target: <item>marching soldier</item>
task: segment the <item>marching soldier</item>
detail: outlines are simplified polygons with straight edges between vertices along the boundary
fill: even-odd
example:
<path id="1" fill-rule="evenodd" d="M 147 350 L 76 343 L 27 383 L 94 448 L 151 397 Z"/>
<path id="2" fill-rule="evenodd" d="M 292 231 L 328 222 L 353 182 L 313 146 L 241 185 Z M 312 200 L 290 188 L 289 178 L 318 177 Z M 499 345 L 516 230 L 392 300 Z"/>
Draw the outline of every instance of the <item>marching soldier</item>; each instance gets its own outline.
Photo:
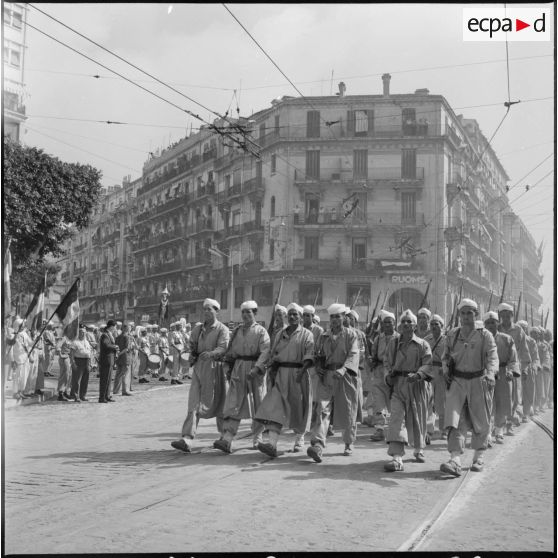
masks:
<path id="1" fill-rule="evenodd" d="M 191 453 L 191 442 L 195 437 L 200 417 L 206 419 L 216 417 L 218 433 L 223 434 L 223 408 L 226 392 L 226 382 L 221 359 L 226 352 L 229 339 L 229 328 L 217 319 L 220 305 L 216 300 L 206 298 L 203 303 L 204 322 L 196 325 L 193 330 L 190 339 L 189 351 L 190 355 L 190 364 L 193 369 L 192 380 L 189 393 L 187 415 L 182 428 L 182 438 L 176 441 L 171 442 L 171 446 L 186 453 Z"/>
<path id="2" fill-rule="evenodd" d="M 315 360 L 316 370 L 320 378 L 316 395 L 317 405 L 313 406 L 311 429 L 312 436 L 311 443 L 306 454 L 318 463 L 322 461 L 322 455 L 326 445 L 327 430 L 329 426 L 332 404 L 335 404 L 335 414 L 336 426 L 343 430 L 343 440 L 345 444 L 344 455 L 351 455 L 353 451 L 353 445 L 356 439 L 356 423 L 358 400 L 358 375 L 359 357 L 358 340 L 354 330 L 342 326 L 345 309 L 345 305 L 336 303 L 329 306 L 328 311 L 330 319 L 330 329 L 321 335 L 315 348 Z"/>
<path id="3" fill-rule="evenodd" d="M 539 357 L 538 349 L 536 340 L 529 335 L 529 329 L 527 321 L 521 320 L 516 323 L 524 330 L 526 341 L 529 351 L 531 362 L 526 371 L 527 373 L 522 376 L 522 398 L 523 414 L 522 423 L 528 422 L 528 417 L 534 416 L 534 405 L 535 393 L 536 377 L 540 372 L 541 367 Z"/>
<path id="4" fill-rule="evenodd" d="M 490 433 L 490 420 L 492 409 L 492 392 L 495 382 L 495 376 L 498 370 L 498 356 L 495 342 L 491 333 L 483 328 L 475 328 L 475 317 L 478 313 L 477 303 L 470 299 L 465 298 L 458 305 L 461 326 L 451 330 L 447 335 L 445 348 L 442 360 L 443 373 L 449 386 L 446 396 L 446 406 L 444 424 L 448 432 L 448 450 L 450 454 L 450 460 L 439 467 L 441 471 L 453 476 L 461 476 L 461 455 L 464 451 L 467 430 L 472 430 L 471 446 L 474 451 L 473 464 L 470 470 L 481 472 L 484 466 L 484 453 L 487 447 Z"/>
<path id="5" fill-rule="evenodd" d="M 385 429 L 388 424 L 388 419 L 391 407 L 390 402 L 390 387 L 385 383 L 386 370 L 384 364 L 385 353 L 392 337 L 399 337 L 399 333 L 395 332 L 395 315 L 385 310 L 381 310 L 378 317 L 383 331 L 376 336 L 372 343 L 370 356 L 371 380 L 369 394 L 365 403 L 368 413 L 369 419 L 369 423 L 375 430 L 369 439 L 372 441 L 385 441 Z"/>
<path id="6" fill-rule="evenodd" d="M 317 317 L 315 314 L 315 308 L 310 305 L 303 306 L 302 323 L 303 327 L 312 332 L 314 347 L 316 344 L 318 339 L 324 330 L 315 320 Z M 314 366 L 309 367 L 310 380 L 313 394 L 317 391 L 319 379 Z M 314 395 L 313 397 L 313 405 L 315 405 Z"/>
<path id="7" fill-rule="evenodd" d="M 521 376 L 520 378 L 514 377 L 512 380 L 513 405 L 512 406 L 512 420 L 516 427 L 520 425 L 521 421 L 520 416 L 524 414 L 522 407 L 522 378 L 528 374 L 528 370 L 531 363 L 531 359 L 526 340 L 525 334 L 520 326 L 513 323 L 514 310 L 512 306 L 502 302 L 498 307 L 498 311 L 500 320 L 499 331 L 510 335 L 514 341 L 518 355 Z"/>
<path id="8" fill-rule="evenodd" d="M 384 356 L 384 363 L 386 371 L 385 381 L 392 388 L 391 403 L 391 410 L 386 439 L 389 445 L 388 453 L 393 459 L 384 465 L 384 469 L 389 472 L 403 471 L 403 456 L 405 452 L 405 444 L 413 444 L 415 460 L 420 463 L 425 463 L 424 449 L 426 444 L 426 436 L 429 390 L 425 382 L 430 381 L 432 372 L 431 367 L 432 354 L 429 343 L 413 334 L 417 324 L 417 317 L 408 309 L 400 316 L 401 334 L 391 339 Z"/>
<path id="9" fill-rule="evenodd" d="M 277 442 L 283 427 L 294 429 L 296 436 L 293 452 L 300 452 L 304 445 L 304 436 L 310 425 L 312 405 L 312 398 L 308 371 L 314 360 L 314 338 L 312 332 L 302 326 L 303 308 L 292 302 L 287 308 L 287 317 L 289 325 L 277 335 L 271 347 L 268 372 L 271 376 L 271 389 L 267 393 L 257 411 L 255 417 L 256 421 L 265 425 L 264 437 L 267 433 L 268 443 L 258 443 L 258 450 L 272 457 L 277 457 Z"/>
<path id="10" fill-rule="evenodd" d="M 432 314 L 430 310 L 426 308 L 420 308 L 417 313 L 417 327 L 414 332 L 415 336 L 419 337 L 424 339 L 430 332 L 430 322 Z"/>
<path id="11" fill-rule="evenodd" d="M 493 421 L 495 443 L 503 444 L 504 440 L 503 431 L 505 426 L 509 435 L 513 435 L 511 419 L 512 415 L 512 380 L 514 376 L 519 377 L 519 365 L 514 342 L 511 336 L 498 331 L 499 319 L 497 312 L 490 311 L 486 313 L 483 319 L 486 328 L 493 336 L 496 344 L 499 363 L 498 372 L 495 377 L 496 382 L 494 387 L 493 400 L 492 423 Z"/>
<path id="12" fill-rule="evenodd" d="M 256 322 L 257 305 L 256 301 L 245 301 L 241 305 L 242 324 L 235 329 L 225 356 L 225 363 L 230 365 L 229 373 L 230 382 L 223 410 L 224 421 L 222 438 L 214 442 L 214 447 L 226 453 L 232 453 L 232 442 L 237 434 L 241 419 L 252 419 L 253 448 L 257 450 L 258 444 L 262 441 L 263 425 L 259 422 L 254 422 L 255 415 L 266 393 L 265 372 L 264 364 L 268 358 L 270 347 L 270 338 L 265 328 Z"/>
<path id="13" fill-rule="evenodd" d="M 432 415 L 429 421 L 433 428 L 437 415 L 438 421 L 438 429 L 441 434 L 441 438 L 445 439 L 447 435 L 445 431 L 444 423 L 446 388 L 446 383 L 442 371 L 442 357 L 445 346 L 445 340 L 446 336 L 441 332 L 444 325 L 444 319 L 435 313 L 430 319 L 430 332 L 425 335 L 424 339 L 429 343 L 432 353 L 432 379 L 433 399 L 432 397 L 433 407 L 431 410 Z"/>
<path id="14" fill-rule="evenodd" d="M 541 371 L 539 375 L 535 377 L 536 383 L 535 412 L 539 413 L 544 412 L 546 405 L 551 406 L 553 401 L 548 396 L 548 391 L 552 373 L 551 357 L 551 353 L 549 349 L 549 345 L 544 341 L 544 329 L 540 327 L 532 327 L 531 334 L 537 342 L 537 346 Z"/>

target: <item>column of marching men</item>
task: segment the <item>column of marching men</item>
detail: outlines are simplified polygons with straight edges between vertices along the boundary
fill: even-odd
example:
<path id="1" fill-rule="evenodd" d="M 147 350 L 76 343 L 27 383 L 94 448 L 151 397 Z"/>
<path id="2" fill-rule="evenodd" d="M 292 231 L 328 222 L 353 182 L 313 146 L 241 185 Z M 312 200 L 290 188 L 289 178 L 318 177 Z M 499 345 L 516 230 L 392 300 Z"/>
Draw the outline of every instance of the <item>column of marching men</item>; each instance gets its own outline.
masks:
<path id="1" fill-rule="evenodd" d="M 319 464 L 324 458 L 333 426 L 341 433 L 345 457 L 354 454 L 358 422 L 373 428 L 369 441 L 386 443 L 389 458 L 383 468 L 389 472 L 404 471 L 403 456 L 411 447 L 415 462 L 424 463 L 427 459 L 427 448 L 434 436 L 447 441 L 449 459 L 440 465 L 440 471 L 455 477 L 462 475 L 461 459 L 469 433 L 474 456 L 471 471 L 483 471 L 486 450 L 514 435 L 514 429 L 553 405 L 554 381 L 552 330 L 528 326 L 527 322 L 513 322 L 513 306 L 503 303 L 480 318 L 477 303 L 465 297 L 458 306 L 459 327 L 446 328 L 442 317 L 423 307 L 416 314 L 407 309 L 398 317 L 383 309 L 364 334 L 359 327 L 359 314 L 342 303 L 328 306 L 329 329 L 323 330 L 313 307 L 292 303 L 286 307 L 275 305 L 274 324 L 269 331 L 257 323 L 258 302 L 246 300 L 241 306 L 242 323 L 230 331 L 219 319 L 220 304 L 211 298 L 203 302 L 203 321 L 194 326 L 186 346 L 192 378 L 181 438 L 171 443 L 173 448 L 191 454 L 199 420 L 216 418 L 217 432 L 213 447 L 228 454 L 232 453 L 241 420 L 249 421 L 253 448 L 275 459 L 281 454 L 277 447 L 282 433 L 289 429 L 296 434 L 292 452 L 303 452 Z"/>
<path id="2" fill-rule="evenodd" d="M 153 325 L 134 327 L 134 322 L 124 323 L 109 319 L 103 329 L 90 325 L 80 324 L 76 339 L 71 340 L 62 332 L 56 336 L 56 327 L 44 321 L 40 330 L 33 331 L 28 328 L 24 319 L 16 317 L 11 324 L 7 323 L 4 332 L 5 350 L 3 364 L 4 381 L 12 382 L 13 397 L 18 400 L 31 398 L 42 394 L 45 388 L 44 377 L 55 377 L 54 364 L 58 363 L 58 376 L 57 383 L 58 401 L 88 402 L 87 394 L 91 375 L 99 378 L 99 403 L 114 402 L 112 395 L 132 396 L 134 378 L 141 383 L 148 383 L 152 380 L 167 381 L 174 385 L 183 384 L 183 378 L 190 379 L 190 367 L 188 350 L 191 326 L 183 320 L 170 324 L 170 330 Z"/>

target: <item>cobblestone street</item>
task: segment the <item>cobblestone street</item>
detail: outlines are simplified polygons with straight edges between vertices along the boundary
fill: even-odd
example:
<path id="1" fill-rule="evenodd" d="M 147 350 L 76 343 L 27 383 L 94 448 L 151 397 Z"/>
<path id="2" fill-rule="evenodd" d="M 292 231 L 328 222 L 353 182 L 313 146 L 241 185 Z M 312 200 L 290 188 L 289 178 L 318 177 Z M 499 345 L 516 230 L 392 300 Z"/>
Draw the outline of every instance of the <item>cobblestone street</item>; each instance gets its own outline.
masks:
<path id="1" fill-rule="evenodd" d="M 314 463 L 304 454 L 290 453 L 295 435 L 288 433 L 279 442 L 285 453 L 274 461 L 251 449 L 248 423 L 243 425 L 232 456 L 211 448 L 216 435 L 214 421 L 201 421 L 193 455 L 186 455 L 169 447 L 177 436 L 184 417 L 188 386 L 149 386 L 149 391 L 135 391 L 134 397 L 115 396 L 117 403 L 104 405 L 91 402 L 79 404 L 52 402 L 8 409 L 5 414 L 5 553 L 181 552 L 298 551 L 391 551 L 400 549 L 438 504 L 450 498 L 458 480 L 441 477 L 438 465 L 447 458 L 444 442 L 435 439 L 427 451 L 427 464 L 416 464 L 407 452 L 403 474 L 385 474 L 386 445 L 368 441 L 370 429 L 362 427 L 353 457 L 342 457 L 343 444 L 338 434 L 331 439 L 323 464 Z M 519 428 L 515 437 L 506 439 L 506 444 L 489 451 L 486 470 L 481 474 L 469 474 L 458 494 L 419 550 L 553 550 L 553 448 L 550 438 L 532 422 Z M 30 526 L 33 537 L 21 537 L 21 525 Z M 552 427 L 552 410 L 539 417 Z M 462 463 L 468 466 L 472 457 L 469 449 Z"/>

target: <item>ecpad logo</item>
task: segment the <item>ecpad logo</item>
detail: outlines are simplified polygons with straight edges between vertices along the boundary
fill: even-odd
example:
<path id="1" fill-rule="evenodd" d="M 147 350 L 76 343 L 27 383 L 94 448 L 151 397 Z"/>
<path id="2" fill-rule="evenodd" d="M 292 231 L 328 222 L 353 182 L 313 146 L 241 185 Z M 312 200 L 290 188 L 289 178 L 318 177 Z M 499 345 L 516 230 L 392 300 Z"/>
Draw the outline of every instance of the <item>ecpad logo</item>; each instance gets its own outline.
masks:
<path id="1" fill-rule="evenodd" d="M 549 8 L 529 8 L 500 7 L 486 8 L 463 8 L 463 41 L 550 41 L 550 29 L 552 25 L 552 17 Z"/>

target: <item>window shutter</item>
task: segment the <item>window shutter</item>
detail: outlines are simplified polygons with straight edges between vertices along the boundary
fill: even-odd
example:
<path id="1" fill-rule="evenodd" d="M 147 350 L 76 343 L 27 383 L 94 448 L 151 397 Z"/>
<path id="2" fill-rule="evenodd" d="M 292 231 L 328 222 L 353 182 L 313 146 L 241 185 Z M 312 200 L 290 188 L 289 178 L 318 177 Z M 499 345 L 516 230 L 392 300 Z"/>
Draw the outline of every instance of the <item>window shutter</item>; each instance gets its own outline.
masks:
<path id="1" fill-rule="evenodd" d="M 368 135 L 370 136 L 374 135 L 374 110 L 368 110 Z"/>
<path id="2" fill-rule="evenodd" d="M 347 136 L 350 137 L 354 136 L 355 130 L 355 115 L 354 111 L 348 111 L 347 114 Z"/>

